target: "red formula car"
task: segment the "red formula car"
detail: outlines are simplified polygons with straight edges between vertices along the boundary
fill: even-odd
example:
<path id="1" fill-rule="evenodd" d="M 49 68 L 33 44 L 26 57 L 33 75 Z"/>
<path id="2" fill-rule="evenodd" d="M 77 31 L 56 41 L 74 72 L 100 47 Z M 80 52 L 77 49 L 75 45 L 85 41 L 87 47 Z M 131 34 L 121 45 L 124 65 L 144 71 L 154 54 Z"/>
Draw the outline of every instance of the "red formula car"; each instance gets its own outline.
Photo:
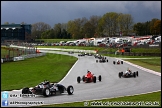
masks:
<path id="1" fill-rule="evenodd" d="M 118 61 L 115 61 L 117 62 L 113 61 L 114 66 L 116 64 L 123 64 L 123 61 L 116 60 Z"/>
<path id="2" fill-rule="evenodd" d="M 80 83 L 80 81 L 82 81 L 86 83 L 88 83 L 92 82 L 96 83 L 97 78 L 95 78 L 97 77 L 93 75 L 95 74 L 92 74 L 89 70 L 86 75 L 83 75 L 82 79 L 79 75 L 77 78 L 77 82 Z M 99 75 L 98 78 L 99 81 L 101 81 L 101 75 Z"/>

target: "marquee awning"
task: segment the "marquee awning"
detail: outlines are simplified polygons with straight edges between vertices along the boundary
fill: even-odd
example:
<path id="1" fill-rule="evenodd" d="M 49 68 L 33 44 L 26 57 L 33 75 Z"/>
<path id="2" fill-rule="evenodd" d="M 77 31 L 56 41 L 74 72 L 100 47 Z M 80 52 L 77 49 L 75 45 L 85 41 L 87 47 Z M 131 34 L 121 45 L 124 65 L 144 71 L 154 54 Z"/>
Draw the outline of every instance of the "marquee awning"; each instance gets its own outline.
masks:
<path id="1" fill-rule="evenodd" d="M 14 29 L 12 30 L 17 29 L 21 29 L 23 27 L 1 27 L 1 31 L 3 29 L 9 30 L 7 29 Z"/>

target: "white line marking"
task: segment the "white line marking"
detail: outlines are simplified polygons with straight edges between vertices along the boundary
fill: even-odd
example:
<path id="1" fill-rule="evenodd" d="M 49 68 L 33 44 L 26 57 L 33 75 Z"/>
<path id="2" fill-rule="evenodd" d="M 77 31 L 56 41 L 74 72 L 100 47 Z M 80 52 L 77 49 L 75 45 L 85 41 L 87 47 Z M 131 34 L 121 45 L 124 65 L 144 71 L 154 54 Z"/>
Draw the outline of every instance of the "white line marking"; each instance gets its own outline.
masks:
<path id="1" fill-rule="evenodd" d="M 161 76 L 161 73 L 159 72 L 154 71 L 143 67 L 132 63 L 124 60 L 120 58 L 115 58 L 123 61 L 126 63 L 138 68 L 145 71 L 156 75 Z"/>
<path id="2" fill-rule="evenodd" d="M 131 95 L 120 96 L 116 97 L 104 98 L 96 99 L 86 100 L 80 101 L 66 102 L 61 103 L 47 104 L 42 104 L 44 105 L 48 105 L 61 104 L 71 103 L 80 102 L 90 101 L 101 100 L 108 99 L 119 98 L 129 96 L 136 96 L 144 94 L 152 93 L 161 91 L 162 90 L 158 90 L 156 91 L 155 91 L 143 93 Z M 84 107 L 84 102 L 83 105 Z"/>
<path id="3" fill-rule="evenodd" d="M 72 67 L 68 72 L 64 78 L 58 83 L 60 83 L 69 75 L 71 71 L 79 60 L 79 58 Z"/>

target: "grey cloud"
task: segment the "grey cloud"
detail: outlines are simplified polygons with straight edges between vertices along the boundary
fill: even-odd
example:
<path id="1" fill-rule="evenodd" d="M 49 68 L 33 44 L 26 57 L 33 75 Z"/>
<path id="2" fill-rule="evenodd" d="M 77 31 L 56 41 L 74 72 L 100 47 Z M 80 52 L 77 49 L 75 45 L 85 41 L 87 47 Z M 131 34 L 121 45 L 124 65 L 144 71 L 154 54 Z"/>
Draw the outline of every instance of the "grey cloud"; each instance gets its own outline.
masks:
<path id="1" fill-rule="evenodd" d="M 1 25 L 5 22 L 13 23 L 11 22 L 18 23 L 25 22 L 30 24 L 38 22 L 44 22 L 52 26 L 55 24 L 60 23 L 66 23 L 70 20 L 75 20 L 73 19 L 85 17 L 88 18 L 93 15 L 101 16 L 109 12 L 114 12 L 127 14 L 131 14 L 134 19 L 135 22 L 143 22 L 153 19 L 151 18 L 156 18 L 161 19 L 161 1 L 2 1 L 1 4 Z"/>

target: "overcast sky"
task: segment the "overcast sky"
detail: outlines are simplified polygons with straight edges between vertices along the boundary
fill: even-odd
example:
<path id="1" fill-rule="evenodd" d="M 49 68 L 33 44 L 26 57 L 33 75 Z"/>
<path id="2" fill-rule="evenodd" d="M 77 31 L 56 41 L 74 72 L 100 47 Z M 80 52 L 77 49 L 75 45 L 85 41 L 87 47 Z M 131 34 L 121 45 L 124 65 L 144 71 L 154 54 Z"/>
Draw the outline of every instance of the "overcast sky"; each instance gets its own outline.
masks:
<path id="1" fill-rule="evenodd" d="M 160 19 L 161 21 L 161 1 L 1 1 L 1 24 L 5 24 L 3 23 L 5 22 L 20 24 L 22 22 L 24 22 L 28 24 L 33 24 L 39 22 L 43 22 L 50 25 L 52 28 L 55 24 L 62 23 L 66 23 L 71 20 L 75 20 L 74 19 L 86 17 L 88 20 L 92 15 L 102 16 L 107 13 L 112 12 L 127 14 L 131 14 L 133 18 L 135 23 L 139 22 L 143 22 L 150 21 L 154 18 Z"/>

